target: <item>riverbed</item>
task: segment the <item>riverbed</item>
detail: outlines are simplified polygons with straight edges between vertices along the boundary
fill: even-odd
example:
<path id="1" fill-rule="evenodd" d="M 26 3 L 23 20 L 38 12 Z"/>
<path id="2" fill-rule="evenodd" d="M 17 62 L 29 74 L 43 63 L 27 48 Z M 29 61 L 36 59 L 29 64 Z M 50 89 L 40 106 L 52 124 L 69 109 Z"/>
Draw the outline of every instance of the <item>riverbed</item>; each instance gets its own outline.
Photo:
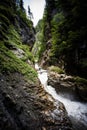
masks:
<path id="1" fill-rule="evenodd" d="M 45 91 L 46 91 L 50 94 L 51 94 L 53 98 L 57 101 L 57 100 L 63 103 L 65 107 L 69 117 L 72 123 L 74 130 L 87 130 L 87 103 L 85 103 L 78 101 L 72 100 L 70 97 L 74 96 L 72 94 L 72 96 L 68 94 L 68 97 L 70 98 L 66 98 L 66 96 L 61 95 L 63 94 L 59 95 L 56 91 L 55 88 L 54 88 L 51 86 L 47 84 L 48 76 L 47 70 L 42 70 L 44 69 L 39 68 L 38 64 L 36 64 L 38 74 L 38 78 L 39 78 L 41 83 L 44 87 Z"/>

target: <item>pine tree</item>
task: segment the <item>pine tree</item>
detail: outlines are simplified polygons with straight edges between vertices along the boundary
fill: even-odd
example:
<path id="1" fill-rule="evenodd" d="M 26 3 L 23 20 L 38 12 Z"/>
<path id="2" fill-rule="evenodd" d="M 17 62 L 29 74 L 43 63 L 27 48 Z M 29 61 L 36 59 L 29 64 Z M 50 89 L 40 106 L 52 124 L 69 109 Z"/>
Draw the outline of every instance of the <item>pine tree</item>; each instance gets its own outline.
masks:
<path id="1" fill-rule="evenodd" d="M 20 0 L 16 0 L 16 4 L 19 8 L 20 4 Z"/>
<path id="2" fill-rule="evenodd" d="M 31 11 L 29 4 L 28 7 L 28 14 L 30 19 L 33 19 L 33 15 Z"/>
<path id="3" fill-rule="evenodd" d="M 23 5 L 23 3 L 24 5 L 23 0 L 20 0 L 20 7 L 22 10 L 23 12 L 24 10 L 24 9 Z"/>

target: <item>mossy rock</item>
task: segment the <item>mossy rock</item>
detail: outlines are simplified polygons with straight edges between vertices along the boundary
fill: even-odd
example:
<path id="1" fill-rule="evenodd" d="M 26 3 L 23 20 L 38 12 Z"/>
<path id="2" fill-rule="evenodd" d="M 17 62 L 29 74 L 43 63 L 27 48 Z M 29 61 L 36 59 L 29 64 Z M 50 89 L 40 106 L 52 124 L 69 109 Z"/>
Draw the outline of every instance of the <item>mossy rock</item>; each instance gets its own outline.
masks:
<path id="1" fill-rule="evenodd" d="M 63 70 L 57 66 L 50 66 L 48 69 L 51 71 L 53 71 L 60 74 L 64 74 L 64 70 Z"/>

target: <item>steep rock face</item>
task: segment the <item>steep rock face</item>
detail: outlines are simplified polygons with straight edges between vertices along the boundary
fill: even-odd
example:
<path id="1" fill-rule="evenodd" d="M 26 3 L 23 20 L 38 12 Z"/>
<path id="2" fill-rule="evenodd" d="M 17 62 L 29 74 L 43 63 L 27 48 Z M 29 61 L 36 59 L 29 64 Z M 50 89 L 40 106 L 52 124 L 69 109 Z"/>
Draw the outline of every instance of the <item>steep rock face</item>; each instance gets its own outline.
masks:
<path id="1" fill-rule="evenodd" d="M 23 22 L 23 21 L 18 15 L 16 19 L 17 21 L 17 25 L 19 28 L 20 32 L 19 32 L 21 36 L 22 42 L 25 44 L 30 45 L 28 46 L 32 47 L 35 41 L 35 31 L 32 24 L 32 27 L 29 28 L 25 22 Z"/>
<path id="2" fill-rule="evenodd" d="M 35 30 L 33 26 L 33 24 L 31 21 L 31 27 L 30 27 L 26 24 L 27 23 L 23 21 L 21 17 L 17 16 L 15 22 L 16 20 L 15 26 L 19 29 L 19 33 L 21 37 L 22 43 L 26 44 L 30 46 L 30 48 L 32 48 L 35 41 Z"/>
<path id="3" fill-rule="evenodd" d="M 7 39 L 8 39 L 6 35 L 7 33 L 8 35 L 9 26 L 12 25 L 14 26 L 20 35 L 21 39 L 21 42 L 30 46 L 31 49 L 35 41 L 35 29 L 34 29 L 32 21 L 30 20 L 26 14 L 25 10 L 23 6 L 20 2 L 22 2 L 23 5 L 23 1 L 21 0 L 22 1 L 11 0 L 10 2 L 7 0 L 4 1 L 0 1 L 0 20 L 1 18 L 0 25 L 0 40 L 2 40 L 6 38 Z"/>

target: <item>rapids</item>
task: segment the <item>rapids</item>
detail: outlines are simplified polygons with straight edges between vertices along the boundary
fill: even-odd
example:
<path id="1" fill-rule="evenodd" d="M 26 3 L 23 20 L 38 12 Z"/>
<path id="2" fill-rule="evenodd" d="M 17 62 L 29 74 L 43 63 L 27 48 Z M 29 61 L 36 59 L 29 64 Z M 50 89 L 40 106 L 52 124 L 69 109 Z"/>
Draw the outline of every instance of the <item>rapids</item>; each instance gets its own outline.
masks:
<path id="1" fill-rule="evenodd" d="M 65 107 L 69 117 L 71 120 L 74 130 L 87 130 L 87 103 L 84 103 L 77 101 L 74 100 L 74 101 L 70 99 L 71 95 L 70 95 L 68 99 L 67 98 L 62 96 L 63 95 L 58 95 L 55 89 L 56 88 L 51 87 L 53 86 L 47 85 L 48 76 L 47 71 L 40 68 L 36 62 L 35 68 L 37 69 L 38 74 L 38 78 L 39 78 L 41 83 L 44 87 L 45 91 L 46 91 L 50 94 L 52 95 L 55 100 L 58 100 L 63 103 Z"/>

